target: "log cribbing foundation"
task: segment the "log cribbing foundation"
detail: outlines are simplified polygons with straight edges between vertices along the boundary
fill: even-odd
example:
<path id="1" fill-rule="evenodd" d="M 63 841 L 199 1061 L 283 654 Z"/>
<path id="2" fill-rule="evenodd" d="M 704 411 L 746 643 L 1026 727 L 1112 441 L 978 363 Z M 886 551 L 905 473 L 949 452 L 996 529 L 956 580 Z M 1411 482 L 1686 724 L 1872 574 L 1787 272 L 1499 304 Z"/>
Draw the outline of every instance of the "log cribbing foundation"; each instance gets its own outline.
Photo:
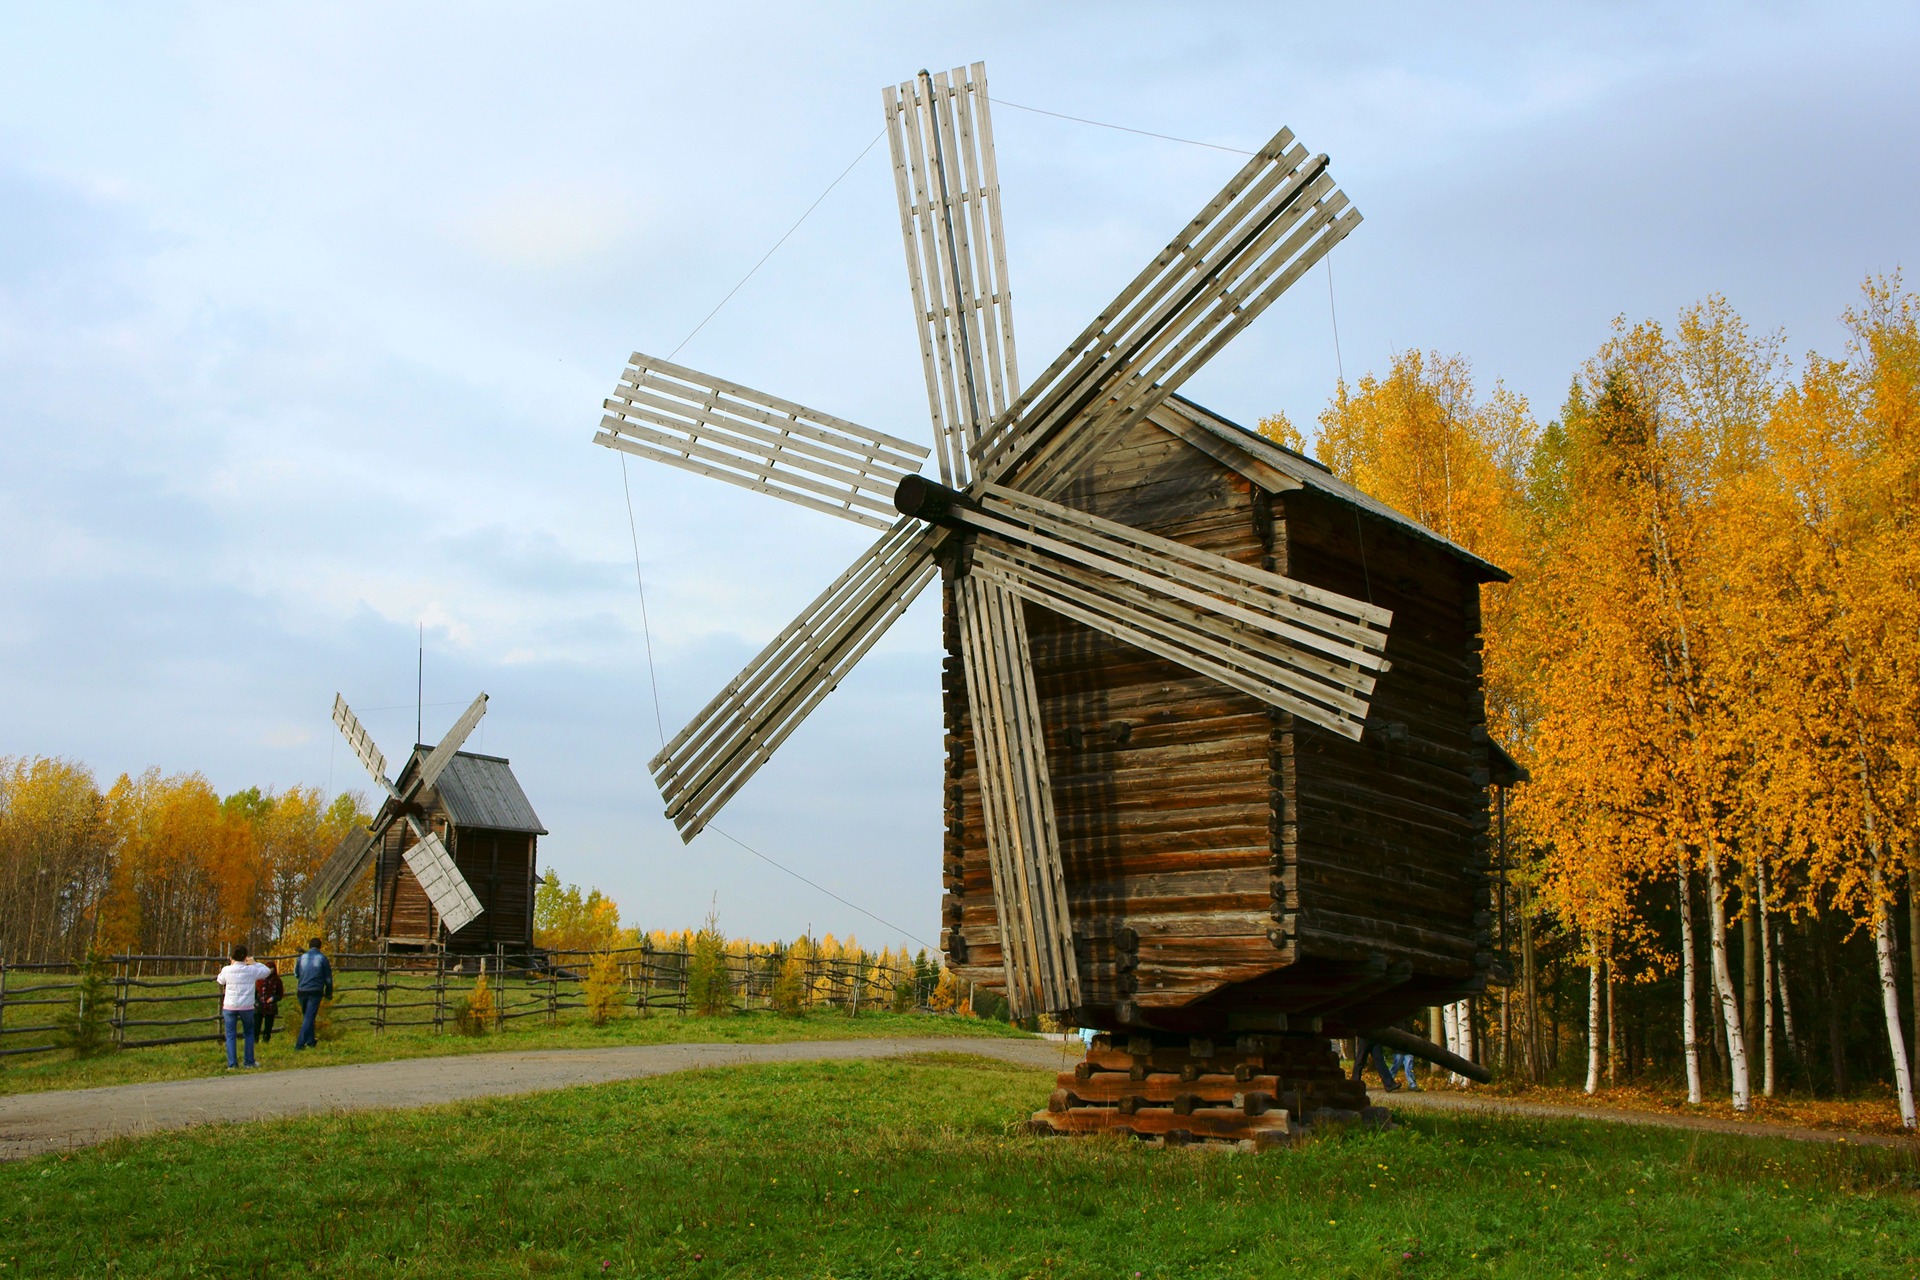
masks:
<path id="1" fill-rule="evenodd" d="M 1228 1143 L 1259 1151 L 1303 1136 L 1316 1127 L 1363 1123 L 1383 1128 L 1391 1122 L 1385 1109 L 1371 1106 L 1364 1087 L 1345 1075 L 1329 1039 L 1316 1035 L 1244 1035 L 1231 1042 L 1100 1034 L 1083 1061 L 1059 1076 L 1046 1110 L 1035 1113 L 1028 1127 L 1034 1132 L 1054 1135 L 1119 1134 L 1172 1145 Z"/>

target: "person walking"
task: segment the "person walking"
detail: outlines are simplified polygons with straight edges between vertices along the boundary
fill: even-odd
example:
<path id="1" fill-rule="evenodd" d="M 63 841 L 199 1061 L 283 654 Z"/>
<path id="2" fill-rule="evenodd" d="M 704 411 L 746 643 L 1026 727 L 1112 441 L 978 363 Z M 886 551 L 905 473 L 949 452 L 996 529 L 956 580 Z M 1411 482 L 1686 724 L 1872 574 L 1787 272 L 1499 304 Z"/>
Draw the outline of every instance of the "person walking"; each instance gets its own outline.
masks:
<path id="1" fill-rule="evenodd" d="M 301 1008 L 301 1026 L 296 1041 L 296 1051 L 316 1045 L 315 1023 L 322 999 L 332 999 L 334 992 L 332 971 L 329 959 L 322 953 L 322 939 L 315 937 L 310 939 L 309 948 L 295 963 L 296 996 Z"/>
<path id="2" fill-rule="evenodd" d="M 236 944 L 231 953 L 231 962 L 216 975 L 215 981 L 222 989 L 222 1013 L 228 1069 L 239 1069 L 243 1066 L 236 1058 L 236 1040 L 240 1032 L 244 1031 L 244 1069 L 255 1069 L 256 1019 L 256 986 L 270 971 L 264 966 L 250 962 L 248 946 Z"/>
<path id="3" fill-rule="evenodd" d="M 278 1005 L 284 996 L 284 986 L 275 961 L 268 960 L 261 962 L 268 974 L 256 984 L 256 1010 L 258 1022 L 258 1041 L 263 1044 L 270 1041 L 277 1014 Z"/>

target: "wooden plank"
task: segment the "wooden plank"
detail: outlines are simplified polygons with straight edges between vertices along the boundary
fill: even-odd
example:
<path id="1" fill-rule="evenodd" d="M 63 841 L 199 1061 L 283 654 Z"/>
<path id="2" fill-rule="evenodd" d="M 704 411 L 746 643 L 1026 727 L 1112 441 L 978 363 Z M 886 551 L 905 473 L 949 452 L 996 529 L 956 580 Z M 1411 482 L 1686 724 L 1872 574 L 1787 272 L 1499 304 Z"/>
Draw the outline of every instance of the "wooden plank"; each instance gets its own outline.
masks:
<path id="1" fill-rule="evenodd" d="M 887 525 L 895 511 L 892 501 L 893 487 L 861 474 L 822 465 L 787 453 L 736 441 L 715 430 L 694 437 L 677 436 L 670 430 L 654 430 L 643 424 L 655 416 L 643 411 L 630 420 L 607 416 L 594 442 L 609 445 L 613 443 L 600 437 L 610 435 L 652 446 L 655 451 L 710 465 L 691 469 L 780 497 L 794 497 L 788 490 L 799 489 L 833 500 L 839 505 L 887 515 Z M 660 459 L 679 466 L 678 460 L 671 456 Z"/>
<path id="2" fill-rule="evenodd" d="M 1295 693 L 1321 698 L 1323 685 L 1302 690 L 1303 680 L 1272 661 L 1257 661 L 1253 655 L 1234 651 L 1198 632 L 1194 626 L 1172 628 L 1161 618 L 1116 601 L 1114 592 L 1101 583 L 1079 584 L 1063 573 L 1043 574 L 1038 565 L 1005 559 L 1001 551 L 976 550 L 974 572 L 991 576 L 1005 587 L 1048 608 L 1205 675 L 1344 736 L 1357 738 L 1362 730 L 1364 713 L 1319 704 Z"/>
<path id="3" fill-rule="evenodd" d="M 1045 492 L 1045 480 L 1072 472 L 1072 465 L 1036 468 L 1035 461 L 1065 432 L 1077 447 L 1094 431 L 1080 419 L 1107 416 L 1102 434 L 1126 430 L 1132 414 L 1149 412 L 1179 385 L 1144 376 L 1170 351 L 1188 350 L 1207 332 L 1235 332 L 1253 317 L 1239 317 L 1242 307 L 1206 301 L 1255 286 L 1285 265 L 1268 254 L 1274 236 L 1302 218 L 1324 174 L 1325 157 L 1308 160 L 1303 149 L 1281 145 L 1277 137 L 1106 311 L 1038 385 L 1047 389 L 1026 407 L 1017 404 L 1010 429 L 999 434 L 982 459 L 982 473 L 997 481 L 1021 473 L 1023 489 Z M 1196 325 L 1195 317 L 1204 313 L 1210 327 Z"/>
<path id="4" fill-rule="evenodd" d="M 628 373 L 652 375 L 649 380 L 659 384 L 660 376 L 672 377 L 705 394 L 724 394 L 744 403 L 734 408 L 737 413 L 751 407 L 792 421 L 792 430 L 828 441 L 844 439 L 869 445 L 878 453 L 891 452 L 907 465 L 916 467 L 929 455 L 926 447 L 796 403 L 686 366 L 636 352 L 630 356 Z"/>
<path id="5" fill-rule="evenodd" d="M 679 453 L 649 445 L 609 431 L 596 434 L 595 443 L 712 478 L 721 479 L 745 488 L 778 497 L 789 502 L 870 527 L 884 529 L 890 527 L 888 521 L 841 503 L 830 502 L 762 481 L 754 480 L 725 469 L 704 464 Z"/>

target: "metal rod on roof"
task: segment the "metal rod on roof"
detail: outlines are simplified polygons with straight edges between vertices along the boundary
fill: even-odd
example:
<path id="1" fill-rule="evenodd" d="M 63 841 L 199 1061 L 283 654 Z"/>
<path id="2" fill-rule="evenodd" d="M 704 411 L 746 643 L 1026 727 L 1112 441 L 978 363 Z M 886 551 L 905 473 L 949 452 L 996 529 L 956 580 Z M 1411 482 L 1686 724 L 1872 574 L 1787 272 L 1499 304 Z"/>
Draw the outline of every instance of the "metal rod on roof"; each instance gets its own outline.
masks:
<path id="1" fill-rule="evenodd" d="M 422 742 L 423 698 L 424 637 L 424 622 L 419 624 L 417 660 L 417 692 L 415 744 Z"/>

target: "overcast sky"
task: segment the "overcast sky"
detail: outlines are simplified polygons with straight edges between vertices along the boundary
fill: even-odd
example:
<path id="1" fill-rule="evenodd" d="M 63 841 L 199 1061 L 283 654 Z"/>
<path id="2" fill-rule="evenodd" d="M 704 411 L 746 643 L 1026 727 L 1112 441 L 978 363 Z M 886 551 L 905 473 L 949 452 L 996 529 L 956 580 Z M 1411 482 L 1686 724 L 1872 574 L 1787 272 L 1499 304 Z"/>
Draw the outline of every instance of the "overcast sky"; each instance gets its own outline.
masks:
<path id="1" fill-rule="evenodd" d="M 1465 354 L 1485 385 L 1502 379 L 1547 419 L 1614 316 L 1667 318 L 1713 290 L 1796 351 L 1839 349 L 1838 318 L 1865 274 L 1920 262 L 1920 10 L 1912 5 L 1279 6 L 121 5 L 0 4 L 0 755 L 67 755 L 111 778 L 147 767 L 204 772 L 217 788 L 368 785 L 327 720 L 340 690 L 392 758 L 413 734 L 416 626 L 426 625 L 425 726 L 434 740 L 478 690 L 493 696 L 476 748 L 508 756 L 547 826 L 541 862 L 615 893 L 631 923 L 683 928 L 717 899 L 723 927 L 760 938 L 850 929 L 872 945 L 936 938 L 939 883 L 937 612 L 930 592 L 722 815 L 722 827 L 894 924 L 882 927 L 710 834 L 683 848 L 644 766 L 659 745 L 620 463 L 589 439 L 628 352 L 676 346 L 880 130 L 882 85 L 981 58 L 988 62 L 1023 366 L 1038 371 L 1217 189 L 1241 158 L 1018 110 L 1013 103 L 1249 150 L 1286 124 L 1332 168 L 1367 221 L 1332 256 L 1336 351 L 1325 271 L 1305 278 L 1186 390 L 1243 423 L 1280 409 L 1309 431 L 1337 378 L 1381 369 L 1407 346 Z M 684 362 L 910 439 L 930 435 L 883 142 L 680 354 Z M 638 461 L 630 474 L 663 721 L 670 735 L 871 538 L 856 526 Z"/>

